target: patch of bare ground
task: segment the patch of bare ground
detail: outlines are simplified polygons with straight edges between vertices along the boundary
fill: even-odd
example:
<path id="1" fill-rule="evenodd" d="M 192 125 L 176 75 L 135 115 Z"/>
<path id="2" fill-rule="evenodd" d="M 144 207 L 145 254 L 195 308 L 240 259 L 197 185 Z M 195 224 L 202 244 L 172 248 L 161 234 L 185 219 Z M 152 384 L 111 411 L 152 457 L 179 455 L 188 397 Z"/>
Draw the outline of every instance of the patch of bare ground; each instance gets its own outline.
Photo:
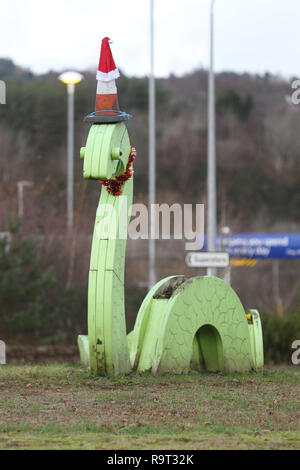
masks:
<path id="1" fill-rule="evenodd" d="M 96 448 L 100 441 L 103 448 L 141 448 L 141 439 L 147 448 L 230 448 L 300 448 L 300 369 L 288 367 L 268 369 L 263 373 L 239 374 L 201 374 L 182 376 L 169 375 L 158 377 L 131 374 L 125 377 L 109 378 L 93 377 L 83 368 L 63 365 L 44 366 L 0 367 L 0 448 L 41 448 L 77 448 Z"/>

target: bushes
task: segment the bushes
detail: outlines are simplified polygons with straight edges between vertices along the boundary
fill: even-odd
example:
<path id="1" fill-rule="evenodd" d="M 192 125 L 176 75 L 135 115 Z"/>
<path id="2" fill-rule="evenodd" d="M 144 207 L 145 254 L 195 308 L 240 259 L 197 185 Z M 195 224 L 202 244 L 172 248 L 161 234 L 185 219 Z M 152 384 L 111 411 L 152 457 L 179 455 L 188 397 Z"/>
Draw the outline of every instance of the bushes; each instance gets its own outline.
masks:
<path id="1" fill-rule="evenodd" d="M 44 254 L 37 237 L 31 236 L 20 239 L 16 234 L 19 228 L 13 229 L 10 223 L 10 230 L 14 232 L 12 243 L 9 250 L 7 240 L 0 241 L 0 338 L 12 344 L 48 345 L 63 344 L 76 344 L 78 334 L 87 334 L 87 289 L 77 285 L 66 290 L 57 272 L 53 268 L 48 255 Z M 128 285 L 126 289 L 126 308 L 128 315 L 128 324 L 129 330 L 133 329 L 136 314 L 143 299 L 142 295 L 136 286 Z"/>
<path id="2" fill-rule="evenodd" d="M 77 335 L 86 333 L 87 320 L 86 315 L 87 302 L 85 289 L 75 286 L 66 290 L 47 256 L 43 254 L 38 239 L 34 237 L 18 238 L 15 234 L 9 250 L 7 241 L 0 241 L 0 338 L 13 344 L 65 344 L 76 343 Z M 294 340 L 300 339 L 300 311 L 282 318 L 272 314 L 263 314 L 262 319 L 264 342 L 265 362 L 285 363 L 291 363 L 292 351 L 291 346 Z M 129 331 L 133 328 L 135 317 L 141 303 L 143 296 L 136 286 L 128 285 L 126 291 L 127 320 Z"/>
<path id="3" fill-rule="evenodd" d="M 53 269 L 49 260 L 42 254 L 37 238 L 29 237 L 18 239 L 14 237 L 9 250 L 7 240 L 0 242 L 0 330 L 2 338 L 15 344 L 18 340 L 29 343 L 44 343 L 53 344 L 63 341 L 76 341 L 77 333 L 86 331 L 86 297 L 81 288 L 75 287 L 66 291 L 57 273 Z"/>
<path id="4" fill-rule="evenodd" d="M 248 119 L 251 112 L 254 106 L 254 101 L 252 95 L 248 93 L 244 99 L 233 89 L 229 89 L 224 91 L 222 95 L 218 97 L 217 104 L 217 108 L 218 112 L 222 113 L 228 109 L 232 109 L 239 119 L 244 121 Z"/>
<path id="5" fill-rule="evenodd" d="M 262 315 L 262 322 L 264 345 L 265 363 L 271 362 L 278 363 L 286 362 L 291 364 L 291 358 L 293 351 L 291 347 L 294 340 L 300 340 L 300 312 L 292 314 L 283 317 L 279 317 L 272 314 L 268 314 Z"/>

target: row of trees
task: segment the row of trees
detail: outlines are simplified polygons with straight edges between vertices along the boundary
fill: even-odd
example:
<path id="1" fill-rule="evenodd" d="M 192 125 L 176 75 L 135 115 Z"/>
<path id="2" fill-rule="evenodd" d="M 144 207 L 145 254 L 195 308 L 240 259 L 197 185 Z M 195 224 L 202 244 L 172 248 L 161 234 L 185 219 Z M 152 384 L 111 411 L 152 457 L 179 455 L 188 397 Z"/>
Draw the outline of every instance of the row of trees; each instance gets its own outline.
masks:
<path id="1" fill-rule="evenodd" d="M 55 337 L 55 331 L 67 331 L 69 323 L 73 332 L 82 329 L 86 312 L 86 290 L 90 249 L 90 239 L 100 187 L 98 182 L 84 182 L 82 176 L 82 163 L 79 158 L 79 149 L 85 142 L 89 128 L 82 120 L 94 108 L 96 84 L 94 73 L 84 72 L 85 80 L 76 87 L 76 146 L 75 175 L 76 245 L 65 240 L 66 187 L 66 119 L 67 99 L 65 87 L 58 80 L 56 71 L 39 77 L 7 60 L 0 60 L 0 79 L 5 80 L 7 87 L 7 104 L 0 107 L 0 231 L 5 230 L 5 223 L 11 215 L 17 213 L 16 183 L 20 180 L 31 180 L 35 184 L 25 192 L 25 216 L 16 236 L 16 243 L 8 261 L 3 250 L 3 262 L 0 266 L 1 293 L 1 316 L 6 315 L 5 332 L 16 335 L 13 325 L 19 325 L 17 332 L 26 331 L 27 320 L 36 318 L 35 328 L 41 338 Z M 221 225 L 229 225 L 233 231 L 299 231 L 300 142 L 298 137 L 300 133 L 299 111 L 287 98 L 290 93 L 289 83 L 274 76 L 254 76 L 246 74 L 222 73 L 216 76 L 217 102 L 217 144 L 218 220 Z M 202 69 L 181 77 L 172 76 L 157 81 L 157 202 L 180 203 L 206 203 L 207 113 L 207 73 Z M 147 202 L 148 160 L 148 79 L 122 76 L 118 81 L 119 102 L 122 108 L 134 116 L 129 125 L 131 140 L 138 153 L 135 165 L 135 202 Z M 256 270 L 247 270 L 233 275 L 234 286 L 242 298 L 251 299 L 251 305 L 270 310 L 273 306 L 272 297 L 258 280 Z M 130 322 L 131 326 L 144 294 L 135 286 L 147 280 L 147 249 L 142 260 L 127 259 L 127 281 Z M 157 278 L 177 272 L 194 275 L 186 270 L 183 252 L 181 262 L 158 260 Z M 289 289 L 294 281 L 289 278 L 290 267 L 285 267 L 282 276 L 290 280 L 282 286 L 281 296 L 290 299 Z M 41 326 L 38 319 L 42 312 L 49 312 L 44 317 L 45 323 Z M 33 283 L 21 274 L 23 268 Z M 45 292 L 44 296 L 38 296 L 38 290 Z M 9 271 L 11 277 L 4 277 L 4 273 Z M 70 263 L 73 267 L 70 278 Z"/>
<path id="2" fill-rule="evenodd" d="M 289 84 L 269 76 L 260 77 L 229 73 L 217 75 L 217 149 L 219 200 L 218 208 L 227 207 L 228 224 L 238 214 L 251 225 L 258 212 L 268 213 L 267 224 L 273 224 L 275 220 L 298 220 L 299 146 L 299 128 L 298 109 L 286 100 L 289 91 Z M 0 59 L 0 79 L 5 79 L 7 84 L 7 106 L 0 106 L 0 134 L 2 179 L 9 180 L 16 178 L 16 164 L 20 173 L 29 171 L 41 179 L 50 174 L 63 183 L 65 175 L 66 113 L 66 91 L 54 72 L 43 76 L 36 76 L 15 66 L 9 61 Z M 181 78 L 173 77 L 158 81 L 157 92 L 157 136 L 158 192 L 168 190 L 181 196 L 183 192 L 190 201 L 205 200 L 207 130 L 206 126 L 207 92 L 207 75 L 205 71 L 197 71 Z M 145 194 L 148 170 L 147 161 L 147 125 L 148 83 L 146 78 L 130 78 L 123 75 L 118 82 L 119 100 L 121 108 L 134 115 L 130 128 L 131 138 L 138 150 L 136 187 L 138 191 Z M 85 73 L 85 79 L 76 89 L 76 150 L 78 151 L 87 133 L 87 127 L 83 122 L 84 116 L 93 110 L 95 95 L 95 74 Z M 76 181 L 81 180 L 81 167 L 77 161 Z"/>

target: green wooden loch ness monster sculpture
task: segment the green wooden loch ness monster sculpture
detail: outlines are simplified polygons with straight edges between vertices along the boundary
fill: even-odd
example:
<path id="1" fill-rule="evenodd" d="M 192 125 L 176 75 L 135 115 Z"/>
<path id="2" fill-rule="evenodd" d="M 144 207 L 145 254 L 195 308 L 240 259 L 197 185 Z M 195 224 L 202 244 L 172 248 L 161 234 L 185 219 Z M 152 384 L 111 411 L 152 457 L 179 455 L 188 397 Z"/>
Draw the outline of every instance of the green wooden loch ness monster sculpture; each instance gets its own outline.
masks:
<path id="1" fill-rule="evenodd" d="M 126 336 L 124 297 L 124 278 L 126 238 L 119 235 L 127 232 L 129 221 L 126 208 L 132 205 L 133 191 L 132 163 L 135 156 L 135 150 L 131 148 L 127 127 L 128 114 L 119 111 L 115 80 L 119 75 L 111 54 L 108 38 L 103 38 L 100 61 L 97 76 L 98 82 L 95 112 L 85 119 L 92 124 L 85 148 L 81 148 L 81 157 L 84 161 L 83 175 L 85 179 L 93 179 L 102 181 L 102 189 L 96 217 L 91 253 L 88 293 L 88 336 L 79 336 L 78 341 L 82 363 L 90 366 L 92 373 L 109 376 L 127 373 L 131 370 L 150 371 L 154 374 L 171 373 L 187 373 L 189 369 L 215 371 L 241 371 L 258 370 L 264 366 L 262 331 L 259 313 L 255 310 L 246 313 L 237 295 L 228 284 L 216 277 L 197 277 L 188 279 L 183 276 L 172 276 L 158 282 L 145 297 L 138 313 L 134 330 Z M 102 223 L 107 208 L 112 208 L 117 217 L 108 224 Z"/>

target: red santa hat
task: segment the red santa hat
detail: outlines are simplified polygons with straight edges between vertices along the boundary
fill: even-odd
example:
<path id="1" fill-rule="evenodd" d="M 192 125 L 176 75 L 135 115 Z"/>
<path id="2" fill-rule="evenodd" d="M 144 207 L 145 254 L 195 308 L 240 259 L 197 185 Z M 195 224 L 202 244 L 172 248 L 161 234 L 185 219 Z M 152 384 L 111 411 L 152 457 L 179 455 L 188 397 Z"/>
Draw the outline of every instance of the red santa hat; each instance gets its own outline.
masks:
<path id="1" fill-rule="evenodd" d="M 130 119 L 129 115 L 120 111 L 116 84 L 116 80 L 120 75 L 119 71 L 116 66 L 110 49 L 110 38 L 105 37 L 102 41 L 99 65 L 97 73 L 97 86 L 95 107 L 95 111 L 86 117 L 84 122 L 99 123 L 124 121 Z"/>
<path id="2" fill-rule="evenodd" d="M 105 36 L 102 41 L 100 57 L 98 69 L 96 76 L 97 80 L 107 82 L 118 78 L 120 75 L 119 71 L 115 64 L 110 47 L 111 39 Z"/>

